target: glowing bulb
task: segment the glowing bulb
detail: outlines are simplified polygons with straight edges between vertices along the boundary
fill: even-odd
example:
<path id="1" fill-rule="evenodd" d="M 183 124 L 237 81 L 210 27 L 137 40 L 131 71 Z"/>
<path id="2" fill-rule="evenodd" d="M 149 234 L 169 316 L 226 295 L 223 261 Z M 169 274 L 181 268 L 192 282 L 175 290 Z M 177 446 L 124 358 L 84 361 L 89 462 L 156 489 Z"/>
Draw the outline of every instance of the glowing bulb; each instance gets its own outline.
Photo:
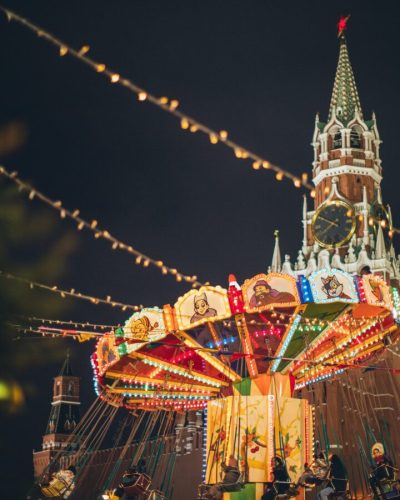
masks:
<path id="1" fill-rule="evenodd" d="M 179 105 L 179 101 L 175 99 L 176 100 L 171 100 L 170 104 L 170 108 L 173 110 L 175 110 Z"/>
<path id="2" fill-rule="evenodd" d="M 253 162 L 252 166 L 254 170 L 259 170 L 261 166 L 261 163 L 258 161 L 254 161 L 256 162 Z"/>
<path id="3" fill-rule="evenodd" d="M 301 183 L 300 179 L 294 179 L 293 184 L 294 182 L 294 186 L 297 188 L 300 188 L 301 187 Z"/>
<path id="4" fill-rule="evenodd" d="M 96 71 L 100 73 L 105 71 L 106 67 L 105 64 L 97 64 L 96 67 Z"/>
<path id="5" fill-rule="evenodd" d="M 138 93 L 138 100 L 142 102 L 146 100 L 147 98 L 147 93 L 142 91 Z"/>
<path id="6" fill-rule="evenodd" d="M 89 52 L 90 48 L 90 46 L 89 45 L 86 45 L 82 46 L 78 53 L 80 54 L 78 55 L 84 55 Z"/>
<path id="7" fill-rule="evenodd" d="M 119 81 L 120 77 L 120 75 L 115 73 L 116 74 L 112 74 L 111 77 L 111 82 L 113 83 L 117 83 Z"/>
<path id="8" fill-rule="evenodd" d="M 282 172 L 278 172 L 275 177 L 277 178 L 275 179 L 279 181 L 283 180 L 284 174 Z"/>
<path id="9" fill-rule="evenodd" d="M 59 53 L 61 57 L 65 56 L 68 52 L 68 48 L 64 46 L 61 46 L 59 50 Z"/>
<path id="10" fill-rule="evenodd" d="M 167 104 L 168 102 L 168 98 L 166 97 L 161 97 L 159 100 L 161 104 Z"/>
<path id="11" fill-rule="evenodd" d="M 181 123 L 181 128 L 185 130 L 189 128 L 190 125 L 189 122 L 186 118 L 182 118 Z"/>
<path id="12" fill-rule="evenodd" d="M 211 144 L 217 144 L 218 142 L 218 136 L 215 134 L 210 134 L 210 140 Z"/>
<path id="13" fill-rule="evenodd" d="M 266 161 L 263 161 L 262 163 L 262 167 L 265 169 L 269 169 L 270 167 L 270 162 Z"/>
<path id="14" fill-rule="evenodd" d="M 221 139 L 221 140 L 225 141 L 228 137 L 228 132 L 225 130 L 221 130 L 219 134 Z"/>

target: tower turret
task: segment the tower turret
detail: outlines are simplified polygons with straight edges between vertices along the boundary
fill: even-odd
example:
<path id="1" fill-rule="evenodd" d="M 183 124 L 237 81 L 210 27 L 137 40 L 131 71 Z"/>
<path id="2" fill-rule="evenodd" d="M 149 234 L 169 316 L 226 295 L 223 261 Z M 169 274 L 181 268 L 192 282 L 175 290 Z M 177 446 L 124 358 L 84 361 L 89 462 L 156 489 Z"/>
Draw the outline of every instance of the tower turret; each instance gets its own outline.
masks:
<path id="1" fill-rule="evenodd" d="M 394 259 L 390 257 L 392 220 L 389 208 L 383 204 L 381 191 L 382 169 L 379 149 L 381 141 L 377 126 L 375 113 L 368 121 L 364 116 L 351 62 L 345 33 L 348 17 L 341 19 L 338 26 L 339 54 L 330 103 L 326 122 L 322 121 L 319 114 L 316 115 L 312 145 L 314 152 L 312 178 L 315 188 L 314 209 L 310 210 L 305 201 L 303 205 L 303 239 L 302 250 L 305 260 L 315 259 L 319 268 L 323 261 L 338 266 L 351 273 L 357 273 L 361 270 L 356 267 L 367 259 L 371 262 L 371 271 L 382 276 L 388 282 L 398 278 L 391 263 Z M 319 258 L 319 253 L 324 249 L 324 259 Z M 314 261 L 305 268 L 313 268 Z"/>
<path id="2" fill-rule="evenodd" d="M 73 375 L 70 363 L 69 355 L 68 354 L 58 375 L 54 378 L 53 389 L 53 395 L 48 423 L 42 441 L 42 451 L 33 452 L 34 476 L 38 477 L 48 465 L 59 451 L 66 446 L 66 442 L 78 423 L 80 418 L 80 378 Z"/>

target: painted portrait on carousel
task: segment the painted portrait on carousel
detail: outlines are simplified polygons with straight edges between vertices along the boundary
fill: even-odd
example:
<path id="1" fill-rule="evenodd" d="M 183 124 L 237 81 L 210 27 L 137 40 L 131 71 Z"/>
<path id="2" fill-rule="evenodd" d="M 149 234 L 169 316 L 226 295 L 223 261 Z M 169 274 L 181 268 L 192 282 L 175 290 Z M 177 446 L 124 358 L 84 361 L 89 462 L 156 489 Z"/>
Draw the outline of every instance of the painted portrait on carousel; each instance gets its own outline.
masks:
<path id="1" fill-rule="evenodd" d="M 313 296 L 315 303 L 339 302 L 354 303 L 358 302 L 358 298 L 353 278 L 351 275 L 338 269 L 323 269 L 313 273 L 308 279 L 310 283 Z"/>
<path id="2" fill-rule="evenodd" d="M 205 323 L 228 318 L 231 316 L 231 313 L 228 300 L 227 291 L 220 287 L 205 286 L 197 290 L 191 290 L 182 297 L 179 298 L 174 307 L 177 321 L 179 328 L 184 330 Z"/>
<path id="3" fill-rule="evenodd" d="M 118 361 L 120 357 L 119 355 L 117 346 L 115 344 L 115 336 L 110 334 L 106 334 L 102 336 L 97 345 L 96 351 L 98 368 L 100 375 L 108 368 L 108 366 Z"/>
<path id="4" fill-rule="evenodd" d="M 290 307 L 300 304 L 300 300 L 296 284 L 296 280 L 291 276 L 279 273 L 272 273 L 268 274 L 259 274 L 248 280 L 246 280 L 242 288 L 245 302 L 245 308 L 247 312 L 258 312 L 275 306 L 284 307 Z"/>
<path id="5" fill-rule="evenodd" d="M 163 315 L 163 311 L 158 308 L 145 308 L 138 312 L 133 314 L 126 322 L 123 328 L 124 334 L 124 338 L 130 343 L 154 342 L 165 336 L 165 331 Z"/>
<path id="6" fill-rule="evenodd" d="M 371 305 L 384 307 L 390 310 L 394 307 L 393 306 L 389 287 L 383 279 L 379 276 L 370 274 L 363 276 L 362 283 L 367 303 Z"/>

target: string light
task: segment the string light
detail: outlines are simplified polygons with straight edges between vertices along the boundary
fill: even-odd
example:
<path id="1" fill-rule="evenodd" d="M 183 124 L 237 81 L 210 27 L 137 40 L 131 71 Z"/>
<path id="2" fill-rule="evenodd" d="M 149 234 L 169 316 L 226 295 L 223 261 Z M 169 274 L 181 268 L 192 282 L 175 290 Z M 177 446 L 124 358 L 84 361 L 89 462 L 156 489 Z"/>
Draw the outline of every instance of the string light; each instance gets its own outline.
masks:
<path id="1" fill-rule="evenodd" d="M 93 220 L 89 222 L 80 217 L 80 210 L 71 211 L 62 206 L 61 200 L 54 201 L 32 186 L 19 178 L 17 172 L 9 172 L 4 166 L 0 166 L 0 174 L 12 181 L 17 185 L 20 191 L 25 191 L 29 193 L 29 199 L 37 198 L 45 204 L 58 211 L 62 218 L 68 218 L 74 220 L 77 224 L 77 230 L 87 229 L 92 232 L 96 239 L 103 239 L 112 243 L 111 249 L 124 251 L 135 256 L 134 261 L 136 265 L 141 265 L 146 268 L 150 266 L 154 266 L 160 269 L 163 275 L 173 275 L 178 282 L 184 281 L 192 284 L 193 287 L 197 287 L 203 284 L 197 280 L 197 275 L 190 276 L 169 267 L 160 260 L 152 258 L 144 254 L 132 246 L 125 243 L 113 236 L 108 230 L 100 229 L 97 220 Z"/>
<path id="2" fill-rule="evenodd" d="M 43 289 L 47 291 L 58 295 L 64 298 L 68 296 L 90 302 L 95 305 L 102 304 L 106 304 L 115 307 L 121 308 L 123 311 L 128 310 L 139 311 L 143 306 L 127 304 L 111 300 L 101 298 L 92 296 L 78 292 L 73 288 L 69 290 L 62 289 L 57 286 L 51 286 L 41 283 L 23 278 L 4 271 L 0 270 L 0 277 L 3 278 L 12 280 L 26 284 L 32 289 L 36 288 Z"/>
<path id="3" fill-rule="evenodd" d="M 40 322 L 44 324 L 48 324 L 55 325 L 53 324 L 62 325 L 66 325 L 78 327 L 93 327 L 94 329 L 109 330 L 113 330 L 117 328 L 121 327 L 121 325 L 113 325 L 97 324 L 89 322 L 81 322 L 73 320 L 61 320 L 57 319 L 39 318 L 34 316 L 23 318 L 27 320 L 27 321 Z"/>
<path id="4" fill-rule="evenodd" d="M 301 186 L 313 192 L 313 186 L 309 184 L 307 174 L 303 173 L 300 178 L 294 175 L 290 172 L 277 165 L 267 161 L 251 151 L 228 139 L 228 133 L 225 129 L 218 132 L 212 129 L 203 123 L 178 110 L 179 102 L 177 99 L 170 99 L 165 96 L 158 98 L 128 79 L 122 77 L 117 73 L 109 69 L 104 63 L 100 63 L 86 55 L 88 51 L 81 50 L 76 50 L 33 23 L 27 19 L 22 17 L 10 10 L 0 6 L 0 9 L 6 14 L 8 21 L 15 21 L 58 48 L 61 55 L 69 55 L 89 66 L 98 73 L 103 74 L 113 83 L 121 85 L 136 95 L 139 101 L 147 101 L 178 118 L 183 129 L 188 129 L 192 132 L 200 131 L 209 137 L 212 144 L 216 144 L 219 136 L 222 143 L 234 151 L 235 155 L 238 159 L 250 159 L 263 165 L 277 174 L 277 180 L 282 180 L 285 178 L 291 180 L 296 188 Z"/>

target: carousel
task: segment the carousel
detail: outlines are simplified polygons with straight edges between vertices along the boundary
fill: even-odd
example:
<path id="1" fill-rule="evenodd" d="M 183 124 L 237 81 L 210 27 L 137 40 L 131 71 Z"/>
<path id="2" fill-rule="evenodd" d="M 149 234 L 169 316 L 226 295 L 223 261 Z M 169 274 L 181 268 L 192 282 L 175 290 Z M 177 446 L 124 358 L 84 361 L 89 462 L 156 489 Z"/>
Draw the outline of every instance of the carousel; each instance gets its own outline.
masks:
<path id="1" fill-rule="evenodd" d="M 134 414 L 149 415 L 144 440 L 149 437 L 159 415 L 171 415 L 195 410 L 204 412 L 203 482 L 199 487 L 199 498 L 211 498 L 207 492 L 210 487 L 221 482 L 226 464 L 232 459 L 241 473 L 236 480 L 224 489 L 223 499 L 260 499 L 273 475 L 274 459 L 279 456 L 287 468 L 291 483 L 296 484 L 306 464 L 312 464 L 315 450 L 313 405 L 300 395 L 304 388 L 348 371 L 367 368 L 370 359 L 395 340 L 398 334 L 399 295 L 397 289 L 389 286 L 378 276 L 370 274 L 354 276 L 338 269 L 329 268 L 316 271 L 309 276 L 294 277 L 283 273 L 258 274 L 239 285 L 234 275 L 230 275 L 227 289 L 217 286 L 206 286 L 188 291 L 171 305 L 143 309 L 135 313 L 121 326 L 100 336 L 91 359 L 94 373 L 94 385 L 100 401 L 114 411 L 121 407 Z M 119 490 L 109 489 L 103 498 L 119 498 L 117 494 L 138 495 L 149 498 L 163 498 L 163 492 L 151 490 L 151 476 L 137 469 L 140 453 L 134 457 L 134 468 L 125 474 Z M 293 491 L 292 496 L 305 497 L 304 489 Z"/>

